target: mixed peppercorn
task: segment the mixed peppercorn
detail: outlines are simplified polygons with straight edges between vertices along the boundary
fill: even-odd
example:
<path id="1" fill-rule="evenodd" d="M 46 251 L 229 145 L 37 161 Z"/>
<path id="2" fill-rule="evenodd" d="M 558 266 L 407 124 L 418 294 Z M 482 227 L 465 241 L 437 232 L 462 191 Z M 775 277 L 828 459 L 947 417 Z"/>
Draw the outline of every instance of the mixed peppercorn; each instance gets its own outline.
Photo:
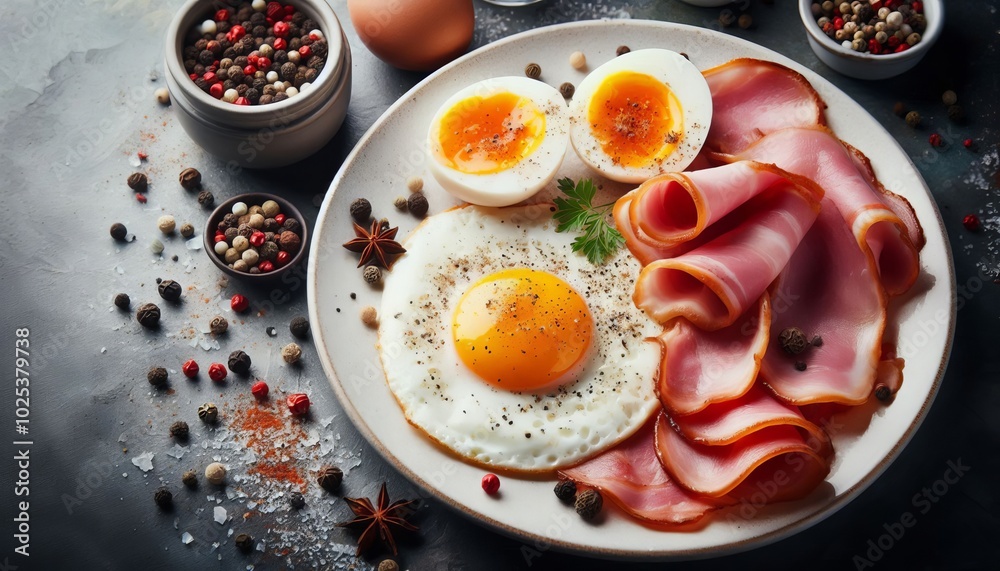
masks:
<path id="1" fill-rule="evenodd" d="M 189 76 L 199 89 L 219 100 L 238 105 L 261 105 L 280 102 L 308 91 L 326 64 L 328 45 L 318 23 L 289 4 L 259 1 L 244 2 L 233 8 L 220 9 L 191 31 L 183 51 L 183 64 Z"/>
<path id="2" fill-rule="evenodd" d="M 817 18 L 817 24 L 827 36 L 854 51 L 878 55 L 903 52 L 920 42 L 927 25 L 922 2 L 918 0 L 855 0 L 851 2 L 836 2 L 827 0 L 822 2 L 814 2 L 811 6 L 813 16 Z"/>
<path id="3" fill-rule="evenodd" d="M 252 274 L 264 274 L 287 265 L 302 246 L 302 225 L 297 219 L 285 216 L 278 203 L 268 199 L 263 204 L 250 206 L 238 201 L 216 226 L 214 251 L 231 268 L 237 271 Z M 246 309 L 237 309 L 234 302 L 234 310 L 239 312 Z"/>

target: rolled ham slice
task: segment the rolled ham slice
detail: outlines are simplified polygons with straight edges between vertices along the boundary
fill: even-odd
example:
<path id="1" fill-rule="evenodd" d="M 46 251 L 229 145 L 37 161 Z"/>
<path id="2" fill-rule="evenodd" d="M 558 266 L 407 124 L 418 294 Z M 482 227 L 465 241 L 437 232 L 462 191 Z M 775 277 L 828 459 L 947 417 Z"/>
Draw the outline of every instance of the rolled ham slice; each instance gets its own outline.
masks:
<path id="1" fill-rule="evenodd" d="M 738 153 L 765 135 L 784 128 L 817 125 L 825 125 L 824 111 L 826 104 L 805 78 L 799 73 L 777 63 L 747 58 L 739 58 L 703 72 L 712 95 L 713 105 L 713 119 L 706 143 L 708 148 L 725 153 Z"/>
<path id="2" fill-rule="evenodd" d="M 658 246 L 652 245 L 652 240 L 645 238 L 641 239 L 637 230 L 632 224 L 629 217 L 630 203 L 636 191 L 634 190 L 618 198 L 613 209 L 613 218 L 617 228 L 625 239 L 626 246 L 634 257 L 644 266 L 657 260 L 672 257 L 686 250 L 680 246 L 674 247 Z"/>
<path id="3" fill-rule="evenodd" d="M 693 495 L 675 483 L 660 463 L 654 443 L 654 419 L 628 439 L 605 452 L 573 468 L 561 471 L 561 475 L 582 484 L 597 488 L 627 513 L 645 521 L 666 524 L 679 524 L 699 519 L 708 512 L 736 502 L 728 498 L 704 498 Z"/>
<path id="4" fill-rule="evenodd" d="M 777 309 L 773 312 L 770 344 L 762 362 L 760 374 L 764 383 L 782 400 L 798 405 L 829 402 L 851 405 L 862 404 L 872 391 L 878 371 L 883 332 L 886 324 L 886 298 L 872 263 L 858 246 L 854 236 L 837 209 L 825 198 L 821 213 L 771 290 L 772 303 Z M 823 345 L 810 347 L 795 356 L 782 349 L 779 338 L 781 331 L 796 326 L 810 339 L 819 335 Z M 806 365 L 805 371 L 796 370 L 798 361 Z"/>
<path id="5" fill-rule="evenodd" d="M 768 344 L 771 316 L 769 297 L 765 292 L 758 302 L 756 310 L 752 310 L 728 327 L 710 332 L 697 328 L 685 319 L 676 319 L 658 338 L 664 351 L 657 388 L 658 395 L 665 408 L 675 415 L 688 415 L 703 410 L 711 404 L 738 398 L 750 390 L 756 379 L 760 364 Z"/>
<path id="6" fill-rule="evenodd" d="M 711 497 L 722 497 L 737 489 L 755 470 L 775 459 L 785 456 L 787 464 L 816 464 L 808 472 L 816 479 L 810 485 L 797 485 L 802 489 L 810 489 L 825 477 L 829 469 L 829 464 L 820 451 L 814 449 L 796 426 L 782 424 L 770 426 L 751 432 L 730 444 L 715 446 L 693 442 L 685 438 L 671 425 L 670 420 L 664 412 L 657 419 L 655 441 L 658 455 L 664 467 L 677 484 L 693 493 Z"/>
<path id="7" fill-rule="evenodd" d="M 759 299 L 761 295 L 788 262 L 799 243 L 819 213 L 819 192 L 810 187 L 786 180 L 771 187 L 744 205 L 739 212 L 740 221 L 733 229 L 690 251 L 669 259 L 652 262 L 644 267 L 637 280 L 633 301 L 653 319 L 664 324 L 677 317 L 684 317 L 700 328 L 713 331 L 730 325 Z"/>
<path id="8" fill-rule="evenodd" d="M 825 191 L 825 195 L 839 211 L 850 227 L 857 242 L 875 264 L 882 284 L 890 295 L 901 294 L 911 287 L 919 273 L 918 247 L 922 242 L 922 233 L 909 205 L 899 195 L 883 193 L 869 182 L 875 178 L 871 172 L 861 172 L 855 155 L 825 128 L 791 128 L 775 132 L 761 139 L 732 159 L 751 159 L 774 164 L 780 168 L 815 181 Z M 892 207 L 909 213 L 904 216 L 909 221 L 905 223 Z M 915 243 L 911 235 L 917 236 L 919 241 Z"/>

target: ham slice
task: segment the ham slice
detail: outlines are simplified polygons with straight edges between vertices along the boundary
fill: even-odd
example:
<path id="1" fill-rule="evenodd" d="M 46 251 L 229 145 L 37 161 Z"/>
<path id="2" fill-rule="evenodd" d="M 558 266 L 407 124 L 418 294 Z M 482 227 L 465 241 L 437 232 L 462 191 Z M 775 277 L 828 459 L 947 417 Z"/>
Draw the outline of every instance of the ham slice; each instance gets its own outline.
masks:
<path id="1" fill-rule="evenodd" d="M 666 524 L 679 524 L 699 519 L 708 512 L 733 503 L 731 498 L 704 498 L 693 495 L 673 482 L 659 461 L 654 443 L 654 420 L 648 423 L 633 436 L 605 452 L 575 467 L 561 471 L 561 475 L 582 484 L 597 488 L 626 512 L 645 521 Z"/>
<path id="2" fill-rule="evenodd" d="M 707 148 L 724 153 L 738 153 L 760 138 L 775 131 L 789 127 L 825 125 L 824 111 L 826 104 L 802 75 L 780 64 L 755 59 L 739 58 L 703 72 L 712 95 L 713 105 L 713 119 L 706 143 Z"/>
<path id="3" fill-rule="evenodd" d="M 902 294 L 913 285 L 919 272 L 918 248 L 922 241 L 922 233 L 909 205 L 899 196 L 886 194 L 871 185 L 874 174 L 859 172 L 856 156 L 825 128 L 790 128 L 770 134 L 749 147 L 732 159 L 751 159 L 774 164 L 783 169 L 815 181 L 825 191 L 825 195 L 839 211 L 850 227 L 857 242 L 874 263 L 882 284 L 890 295 Z M 905 215 L 912 229 L 889 205 L 910 213 Z M 916 235 L 919 241 L 915 242 L 910 235 Z"/>
<path id="4" fill-rule="evenodd" d="M 828 474 L 829 465 L 821 450 L 814 449 L 796 426 L 784 424 L 771 425 L 749 433 L 730 444 L 714 446 L 693 442 L 683 437 L 672 425 L 666 413 L 662 413 L 657 420 L 655 442 L 658 456 L 668 472 L 679 485 L 691 492 L 710 497 L 722 497 L 737 489 L 756 469 L 779 457 L 788 456 L 785 463 L 804 465 L 812 463 L 817 465 L 808 471 L 816 480 L 807 485 L 800 483 L 796 487 L 802 489 L 811 489 Z"/>
<path id="5" fill-rule="evenodd" d="M 657 389 L 658 395 L 665 408 L 675 415 L 685 415 L 698 412 L 715 403 L 738 398 L 752 388 L 768 343 L 771 315 L 769 296 L 765 293 L 758 302 L 756 311 L 750 311 L 729 327 L 710 332 L 696 328 L 685 319 L 677 319 L 657 338 L 664 350 Z"/>
<path id="6" fill-rule="evenodd" d="M 827 402 L 856 405 L 865 401 L 871 393 L 878 369 L 883 333 L 886 321 L 886 299 L 871 262 L 859 248 L 847 224 L 833 205 L 825 198 L 819 217 L 772 288 L 772 304 L 784 304 L 783 311 L 775 311 L 772 320 L 770 348 L 763 357 L 760 374 L 763 380 L 779 398 L 798 405 Z M 799 327 L 809 340 L 816 335 L 822 337 L 822 345 L 809 347 L 796 356 L 781 349 L 779 334 L 788 327 Z M 800 372 L 795 366 L 797 362 L 805 363 L 806 369 Z"/>
<path id="7" fill-rule="evenodd" d="M 813 188 L 786 180 L 773 186 L 745 204 L 740 213 L 744 218 L 729 231 L 690 251 L 672 258 L 653 262 L 644 267 L 637 280 L 633 301 L 653 319 L 664 324 L 677 317 L 684 317 L 702 329 L 715 330 L 729 326 L 752 305 L 787 264 L 798 244 L 819 213 L 819 192 Z"/>
<path id="8" fill-rule="evenodd" d="M 632 255 L 644 266 L 660 259 L 672 257 L 684 251 L 682 247 L 672 248 L 652 245 L 650 239 L 640 239 L 637 229 L 633 227 L 629 217 L 630 203 L 636 191 L 634 190 L 618 198 L 613 209 L 613 218 L 618 229 L 625 239 L 626 245 Z"/>

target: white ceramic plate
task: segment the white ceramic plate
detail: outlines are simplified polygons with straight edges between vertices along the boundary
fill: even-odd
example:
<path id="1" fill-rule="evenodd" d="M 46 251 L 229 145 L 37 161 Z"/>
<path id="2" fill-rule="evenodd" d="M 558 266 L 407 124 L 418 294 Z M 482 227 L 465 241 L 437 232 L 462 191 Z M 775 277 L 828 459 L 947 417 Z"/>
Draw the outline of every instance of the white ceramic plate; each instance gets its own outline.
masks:
<path id="1" fill-rule="evenodd" d="M 317 348 L 332 387 L 355 425 L 391 464 L 438 499 L 484 524 L 525 540 L 529 546 L 547 545 L 596 556 L 636 559 L 663 559 L 705 557 L 749 549 L 786 537 L 827 517 L 865 489 L 899 453 L 924 418 L 938 388 L 950 351 L 955 313 L 954 272 L 942 221 L 922 178 L 897 143 L 858 104 L 821 77 L 773 51 L 721 33 L 682 25 L 643 21 L 590 21 L 537 29 L 488 45 L 439 70 L 404 95 L 377 121 L 346 160 L 326 196 L 315 229 L 309 261 L 309 307 Z M 585 75 L 569 66 L 568 55 L 583 49 L 592 68 L 613 57 L 620 43 L 632 48 L 661 47 L 687 53 L 701 70 L 741 56 L 773 60 L 804 73 L 827 102 L 829 123 L 839 136 L 868 155 L 886 187 L 909 198 L 928 236 L 921 257 L 923 275 L 910 294 L 894 303 L 892 314 L 898 322 L 902 356 L 906 357 L 905 382 L 894 403 L 887 407 L 861 407 L 839 418 L 832 431 L 837 455 L 827 482 L 804 500 L 764 507 L 745 520 L 738 511 L 712 516 L 708 524 L 694 531 L 672 532 L 647 529 L 614 509 L 600 525 L 586 524 L 552 494 L 553 480 L 532 480 L 503 476 L 502 498 L 490 498 L 479 487 L 484 470 L 453 458 L 408 424 L 386 385 L 375 346 L 376 334 L 359 322 L 359 309 L 366 305 L 380 306 L 379 292 L 363 283 L 356 256 L 340 246 L 353 236 L 348 206 L 357 196 L 370 198 L 376 215 L 399 225 L 401 238 L 416 226 L 416 218 L 393 210 L 392 201 L 407 192 L 404 180 L 413 173 L 423 175 L 432 214 L 456 203 L 425 172 L 425 138 L 430 120 L 440 104 L 461 87 L 489 77 L 520 74 L 529 61 L 541 64 L 543 80 L 556 86 L 567 80 L 577 84 Z M 571 150 L 561 173 L 575 178 L 586 172 Z"/>

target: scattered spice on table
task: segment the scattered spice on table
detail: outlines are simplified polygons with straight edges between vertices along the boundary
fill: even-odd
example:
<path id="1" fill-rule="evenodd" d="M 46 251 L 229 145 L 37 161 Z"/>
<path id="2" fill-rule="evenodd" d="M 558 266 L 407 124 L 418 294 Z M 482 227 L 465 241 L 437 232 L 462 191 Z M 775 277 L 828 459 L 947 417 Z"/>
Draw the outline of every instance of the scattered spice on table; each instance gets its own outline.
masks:
<path id="1" fill-rule="evenodd" d="M 965 216 L 964 215 L 962 223 L 965 228 L 970 232 L 974 232 L 978 231 L 981 227 L 981 222 L 978 216 L 974 214 L 969 214 Z"/>
<path id="2" fill-rule="evenodd" d="M 948 119 L 954 122 L 961 122 L 964 118 L 964 110 L 961 105 L 955 104 L 949 106 L 947 111 Z"/>
<path id="3" fill-rule="evenodd" d="M 207 424 L 213 424 L 217 421 L 219 413 L 217 406 L 213 403 L 209 402 L 202 405 L 198 408 L 197 413 L 200 419 Z"/>
<path id="4" fill-rule="evenodd" d="M 921 122 L 921 115 L 916 111 L 909 111 L 905 116 L 905 122 L 911 127 L 915 128 L 919 126 Z"/>
<path id="5" fill-rule="evenodd" d="M 179 175 L 179 182 L 182 187 L 188 190 L 195 190 L 201 186 L 202 177 L 201 173 L 196 169 L 191 167 L 183 169 Z"/>
<path id="6" fill-rule="evenodd" d="M 158 326 L 160 319 L 160 311 L 159 307 L 152 303 L 147 303 L 140 306 L 137 310 L 136 315 L 136 319 L 142 326 L 150 329 L 154 329 Z"/>
<path id="7" fill-rule="evenodd" d="M 365 306 L 361 311 L 360 316 L 362 321 L 366 326 L 371 327 L 376 327 L 378 324 L 377 310 L 372 306 Z"/>
<path id="8" fill-rule="evenodd" d="M 168 371 L 163 367 L 155 366 L 150 368 L 147 374 L 147 380 L 149 384 L 158 387 L 162 386 L 168 382 Z"/>
<path id="9" fill-rule="evenodd" d="M 210 330 L 212 334 L 217 335 L 221 335 L 227 332 L 228 328 L 228 321 L 224 317 L 220 316 L 214 316 L 210 322 Z"/>
<path id="10" fill-rule="evenodd" d="M 288 364 L 295 364 L 299 362 L 301 357 L 302 351 L 299 345 L 295 343 L 289 343 L 282 348 L 281 355 L 284 361 Z"/>
<path id="11" fill-rule="evenodd" d="M 175 302 L 179 300 L 182 294 L 183 288 L 178 282 L 170 279 L 165 279 L 159 283 L 157 288 L 160 296 L 165 300 Z"/>
<path id="12" fill-rule="evenodd" d="M 401 211 L 407 210 L 407 198 L 403 196 L 399 196 L 393 200 L 393 204 L 395 208 Z"/>
<path id="13" fill-rule="evenodd" d="M 148 187 L 148 177 L 143 173 L 137 172 L 130 174 L 126 181 L 127 185 L 133 190 L 137 192 L 145 192 Z"/>
<path id="14" fill-rule="evenodd" d="M 308 438 L 300 425 L 286 422 L 285 417 L 273 404 L 264 402 L 250 405 L 238 410 L 230 427 L 245 441 L 245 448 L 254 453 L 255 459 L 247 472 L 266 478 L 269 481 L 290 484 L 302 491 L 306 489 L 307 483 L 294 457 L 275 447 L 273 442 L 281 440 L 287 446 L 292 446 Z"/>
<path id="15" fill-rule="evenodd" d="M 172 424 L 169 429 L 170 436 L 178 440 L 183 441 L 188 440 L 190 433 L 188 424 L 183 421 L 177 421 Z"/>
<path id="16" fill-rule="evenodd" d="M 212 363 L 209 368 L 208 372 L 210 379 L 216 382 L 220 382 L 224 380 L 227 376 L 227 369 L 223 364 L 219 363 Z"/>
<path id="17" fill-rule="evenodd" d="M 394 556 L 398 553 L 393 533 L 397 533 L 402 530 L 409 531 L 418 531 L 417 527 L 406 520 L 413 500 L 399 500 L 390 503 L 386 486 L 383 482 L 375 504 L 367 498 L 344 498 L 355 516 L 352 520 L 337 525 L 362 530 L 357 543 L 357 555 L 361 555 L 373 546 L 377 540 L 381 540 L 391 551 Z"/>
<path id="18" fill-rule="evenodd" d="M 195 231 L 194 226 L 190 223 L 184 222 L 186 223 L 182 224 L 179 230 L 180 234 L 185 238 L 190 238 L 194 235 Z"/>
<path id="19" fill-rule="evenodd" d="M 183 473 L 181 480 L 183 484 L 190 489 L 193 489 L 197 487 L 198 483 L 197 473 L 193 470 L 188 470 Z"/>
<path id="20" fill-rule="evenodd" d="M 241 313 L 245 311 L 249 308 L 249 301 L 246 297 L 241 294 L 236 294 L 231 297 L 230 304 L 231 308 L 234 312 Z"/>
<path id="21" fill-rule="evenodd" d="M 396 561 L 392 559 L 385 559 L 380 562 L 377 568 L 377 571 L 399 571 L 400 567 Z"/>
<path id="22" fill-rule="evenodd" d="M 215 200 L 214 195 L 210 191 L 204 190 L 198 193 L 197 200 L 199 205 L 206 209 L 214 206 Z"/>
<path id="23" fill-rule="evenodd" d="M 291 319 L 289 326 L 290 333 L 294 336 L 300 339 L 305 339 L 308 337 L 310 329 L 310 325 L 307 319 L 303 316 L 296 316 Z"/>
<path id="24" fill-rule="evenodd" d="M 154 97 L 156 98 L 157 102 L 163 105 L 169 105 L 170 101 L 170 97 L 168 89 L 164 87 L 160 87 L 154 91 Z"/>
<path id="25" fill-rule="evenodd" d="M 154 494 L 154 501 L 159 508 L 163 510 L 169 510 L 172 506 L 173 496 L 169 489 L 161 486 Z"/>
<path id="26" fill-rule="evenodd" d="M 128 310 L 130 306 L 130 297 L 125 293 L 117 293 L 114 299 L 114 305 L 120 309 Z"/>
<path id="27" fill-rule="evenodd" d="M 944 145 L 943 140 L 940 134 L 936 133 L 932 133 L 928 139 L 929 144 L 933 147 L 941 147 Z"/>
<path id="28" fill-rule="evenodd" d="M 382 275 L 381 271 L 378 267 L 373 265 L 370 265 L 365 267 L 363 271 L 363 277 L 366 283 L 374 285 L 377 284 L 381 281 Z"/>
<path id="29" fill-rule="evenodd" d="M 413 192 L 407 199 L 407 208 L 412 214 L 418 217 L 422 217 L 426 215 L 429 207 L 426 197 L 422 192 Z"/>
<path id="30" fill-rule="evenodd" d="M 150 243 L 150 249 L 152 253 L 157 254 L 161 254 L 164 250 L 164 245 L 161 241 L 157 239 L 153 239 Z"/>
<path id="31" fill-rule="evenodd" d="M 226 475 L 226 469 L 224 465 L 218 462 L 213 462 L 206 467 L 205 474 L 206 480 L 213 485 L 220 485 L 225 481 Z"/>
<path id="32" fill-rule="evenodd" d="M 113 239 L 117 241 L 125 241 L 128 233 L 127 229 L 124 224 L 116 222 L 111 225 L 110 230 L 110 234 Z"/>
<path id="33" fill-rule="evenodd" d="M 423 179 L 419 176 L 413 175 L 408 177 L 406 181 L 406 186 L 410 192 L 420 192 L 423 188 Z"/>
<path id="34" fill-rule="evenodd" d="M 325 466 L 320 472 L 317 478 L 317 483 L 325 490 L 329 492 L 334 493 L 339 490 L 343 480 L 344 473 L 339 467 L 333 466 Z"/>
<path id="35" fill-rule="evenodd" d="M 311 403 L 309 397 L 303 393 L 296 393 L 288 395 L 286 399 L 286 404 L 292 415 L 299 416 L 303 416 L 308 413 Z"/>
<path id="36" fill-rule="evenodd" d="M 252 537 L 248 534 L 244 533 L 240 533 L 235 536 L 234 541 L 235 546 L 243 552 L 246 553 L 250 552 L 255 547 L 255 543 Z"/>
<path id="37" fill-rule="evenodd" d="M 256 398 L 260 400 L 265 400 L 269 393 L 269 387 L 266 382 L 262 381 L 257 381 L 252 385 L 251 390 L 251 394 Z"/>
<path id="38" fill-rule="evenodd" d="M 229 355 L 228 362 L 229 371 L 230 370 L 239 375 L 244 376 L 249 373 L 252 363 L 250 356 L 244 350 L 236 350 Z"/>
<path id="39" fill-rule="evenodd" d="M 289 502 L 292 508 L 296 509 L 300 509 L 304 508 L 306 503 L 305 498 L 301 492 L 292 492 L 289 496 Z"/>

